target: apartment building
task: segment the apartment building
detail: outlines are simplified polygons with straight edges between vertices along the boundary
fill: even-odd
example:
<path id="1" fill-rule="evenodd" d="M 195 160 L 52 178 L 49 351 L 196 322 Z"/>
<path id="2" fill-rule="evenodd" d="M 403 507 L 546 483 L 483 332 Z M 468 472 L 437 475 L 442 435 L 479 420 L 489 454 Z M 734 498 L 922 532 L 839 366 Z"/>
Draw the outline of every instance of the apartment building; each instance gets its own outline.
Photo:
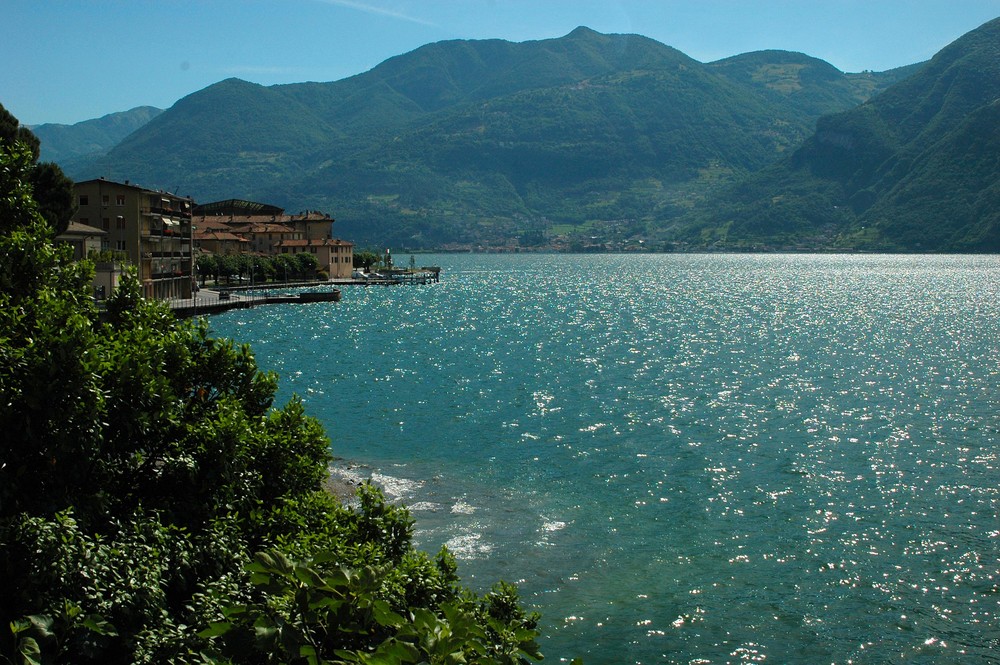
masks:
<path id="1" fill-rule="evenodd" d="M 353 268 L 353 243 L 338 239 L 321 238 L 323 239 L 307 239 L 283 240 L 276 245 L 277 252 L 284 254 L 295 254 L 308 252 L 316 256 L 319 269 L 325 271 L 331 279 L 351 279 Z"/>
<path id="2" fill-rule="evenodd" d="M 195 231 L 194 239 L 198 248 L 220 254 L 231 253 L 234 243 L 224 244 L 219 241 L 218 233 L 226 233 L 244 239 L 245 246 L 240 250 L 269 256 L 307 252 L 315 254 L 320 269 L 326 272 L 330 278 L 351 278 L 353 266 L 353 243 L 333 237 L 334 219 L 322 212 L 308 211 L 286 216 L 283 209 L 272 205 L 235 199 L 197 205 L 192 220 Z"/>
<path id="3" fill-rule="evenodd" d="M 193 282 L 192 228 L 191 219 L 193 203 L 190 198 L 177 196 L 171 193 L 143 188 L 125 181 L 121 183 L 100 178 L 76 183 L 73 190 L 79 208 L 71 221 L 98 228 L 107 233 L 101 238 L 102 248 L 122 253 L 129 264 L 136 266 L 145 298 L 191 298 Z"/>

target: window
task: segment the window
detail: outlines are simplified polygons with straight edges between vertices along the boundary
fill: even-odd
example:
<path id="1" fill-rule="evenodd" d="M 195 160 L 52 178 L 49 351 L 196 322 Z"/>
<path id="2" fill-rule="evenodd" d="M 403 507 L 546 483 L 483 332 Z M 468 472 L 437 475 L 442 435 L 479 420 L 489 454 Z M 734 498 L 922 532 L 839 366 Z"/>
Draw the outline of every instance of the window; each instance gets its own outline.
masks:
<path id="1" fill-rule="evenodd" d="M 110 200 L 110 195 L 106 194 L 102 195 L 102 206 L 106 208 L 109 204 Z"/>
<path id="2" fill-rule="evenodd" d="M 79 205 L 81 206 L 85 206 L 89 205 L 89 196 L 85 194 L 80 194 L 79 197 Z"/>
<path id="3" fill-rule="evenodd" d="M 123 194 L 120 194 L 116 195 L 116 205 L 119 206 L 124 206 L 125 204 L 125 195 Z"/>
<path id="4" fill-rule="evenodd" d="M 116 228 L 123 231 L 126 227 L 125 219 L 124 216 L 116 216 Z"/>
<path id="5" fill-rule="evenodd" d="M 116 249 L 120 251 L 124 251 L 126 248 L 126 242 L 123 240 L 118 240 L 116 244 Z"/>
<path id="6" fill-rule="evenodd" d="M 110 230 L 110 219 L 106 217 L 105 217 L 103 218 L 102 219 L 102 225 L 104 230 Z"/>

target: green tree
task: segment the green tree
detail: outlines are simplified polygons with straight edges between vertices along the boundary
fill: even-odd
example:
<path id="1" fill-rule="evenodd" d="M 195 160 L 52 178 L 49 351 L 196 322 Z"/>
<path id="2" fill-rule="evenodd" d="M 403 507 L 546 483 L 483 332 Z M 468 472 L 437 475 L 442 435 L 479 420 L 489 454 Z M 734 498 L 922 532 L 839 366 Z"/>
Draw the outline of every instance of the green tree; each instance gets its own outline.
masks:
<path id="1" fill-rule="evenodd" d="M 535 617 L 523 613 L 508 587 L 480 599 L 458 585 L 453 559 L 444 550 L 435 560 L 411 547 L 412 517 L 369 486 L 361 491 L 358 508 L 348 508 L 320 489 L 330 456 L 327 435 L 297 399 L 275 408 L 276 376 L 259 371 L 248 347 L 210 337 L 206 322 L 177 320 L 163 304 L 144 300 L 134 273 L 126 274 L 100 319 L 89 296 L 91 264 L 73 262 L 68 247 L 57 246 L 30 193 L 31 148 L 17 142 L 0 146 L 0 330 L 0 506 L 0 661 L 23 663 L 302 662 L 520 662 L 537 656 Z"/>
<path id="2" fill-rule="evenodd" d="M 301 279 L 306 280 L 315 279 L 318 268 L 318 262 L 317 257 L 313 254 L 305 252 L 294 255 L 294 259 L 296 270 L 296 275 Z"/>
<path id="3" fill-rule="evenodd" d="M 280 254 L 274 257 L 274 265 L 276 274 L 276 278 L 286 282 L 296 277 L 296 272 L 298 267 L 292 255 L 286 254 Z"/>
<path id="4" fill-rule="evenodd" d="M 201 280 L 201 287 L 205 286 L 207 278 L 211 276 L 212 278 L 217 280 L 218 268 L 218 264 L 217 257 L 213 254 L 200 254 L 197 259 L 196 264 L 198 274 Z"/>
<path id="5" fill-rule="evenodd" d="M 378 254 L 369 250 L 362 250 L 353 254 L 353 267 L 358 268 L 364 268 L 366 271 L 379 262 L 380 258 Z"/>
<path id="6" fill-rule="evenodd" d="M 217 281 L 224 277 L 227 284 L 231 283 L 231 276 L 238 274 L 239 268 L 239 264 L 234 255 L 218 255 L 216 259 Z"/>
<path id="7" fill-rule="evenodd" d="M 274 262 L 271 257 L 255 255 L 252 257 L 253 265 L 253 269 L 255 276 L 255 281 L 261 283 L 273 280 L 276 273 Z"/>
<path id="8" fill-rule="evenodd" d="M 29 149 L 32 156 L 31 166 L 28 170 L 27 177 L 33 189 L 33 197 L 42 216 L 58 236 L 65 231 L 75 211 L 75 205 L 73 195 L 73 182 L 63 172 L 57 164 L 46 162 L 38 163 L 40 151 L 40 142 L 29 129 L 20 125 L 16 118 L 0 104 L 0 141 L 10 146 L 17 142 Z"/>

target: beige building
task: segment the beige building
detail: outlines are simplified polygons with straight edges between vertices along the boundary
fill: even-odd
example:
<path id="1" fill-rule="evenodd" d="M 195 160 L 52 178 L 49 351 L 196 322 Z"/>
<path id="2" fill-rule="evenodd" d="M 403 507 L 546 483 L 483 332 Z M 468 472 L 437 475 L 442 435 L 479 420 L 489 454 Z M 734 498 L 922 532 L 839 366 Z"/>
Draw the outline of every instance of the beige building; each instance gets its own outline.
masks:
<path id="1" fill-rule="evenodd" d="M 266 204 L 232 199 L 197 206 L 197 213 L 191 220 L 196 230 L 194 237 L 198 248 L 220 254 L 228 253 L 236 246 L 231 240 L 227 245 L 221 242 L 221 234 L 227 233 L 244 239 L 246 244 L 241 250 L 270 256 L 308 252 L 316 256 L 319 269 L 324 271 L 332 278 L 350 278 L 353 270 L 353 243 L 334 238 L 332 234 L 334 219 L 324 212 L 308 211 L 295 215 L 285 215 L 283 209 Z"/>
<path id="2" fill-rule="evenodd" d="M 282 223 L 291 227 L 299 233 L 298 237 L 311 240 L 324 239 L 332 239 L 332 231 L 334 220 L 329 215 L 316 211 L 308 211 L 297 215 L 285 216 Z"/>
<path id="3" fill-rule="evenodd" d="M 99 252 L 103 248 L 108 232 L 87 224 L 71 221 L 65 232 L 57 236 L 56 240 L 73 246 L 74 260 L 86 259 L 93 253 Z"/>
<path id="4" fill-rule="evenodd" d="M 206 231 L 199 229 L 194 233 L 194 241 L 198 249 L 217 255 L 231 255 L 249 252 L 250 243 L 246 238 L 227 231 L 212 230 Z"/>
<path id="5" fill-rule="evenodd" d="M 285 224 L 271 221 L 271 218 L 264 219 L 252 218 L 236 218 L 230 222 L 230 229 L 233 233 L 241 235 L 249 241 L 249 250 L 270 256 L 276 254 L 275 248 L 281 241 L 299 239 L 304 236 L 300 232 Z"/>
<path id="6" fill-rule="evenodd" d="M 325 271 L 331 279 L 346 278 L 351 278 L 353 267 L 353 243 L 343 240 L 322 238 L 324 239 L 315 239 L 287 240 L 278 243 L 276 248 L 279 253 L 286 254 L 310 253 L 316 256 L 319 269 Z"/>
<path id="7" fill-rule="evenodd" d="M 193 205 L 191 199 L 130 184 L 110 181 L 102 178 L 75 183 L 74 190 L 78 209 L 72 221 L 97 228 L 106 232 L 102 240 L 102 248 L 122 252 L 129 263 L 136 266 L 145 298 L 191 298 L 193 267 L 191 214 Z"/>

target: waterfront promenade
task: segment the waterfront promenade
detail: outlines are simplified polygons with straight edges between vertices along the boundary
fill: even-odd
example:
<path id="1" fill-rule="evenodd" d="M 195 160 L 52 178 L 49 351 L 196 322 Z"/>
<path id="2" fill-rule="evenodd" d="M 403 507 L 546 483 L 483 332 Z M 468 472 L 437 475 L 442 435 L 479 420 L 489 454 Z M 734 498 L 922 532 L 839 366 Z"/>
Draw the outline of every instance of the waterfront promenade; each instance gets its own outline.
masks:
<path id="1" fill-rule="evenodd" d="M 354 278 L 319 281 L 274 283 L 258 285 L 215 286 L 198 289 L 192 298 L 167 300 L 170 307 L 179 317 L 186 317 L 215 314 L 233 309 L 247 308 L 267 304 L 316 302 L 321 301 L 339 301 L 341 295 L 340 286 L 384 286 L 404 284 L 425 284 L 437 282 L 440 278 L 440 268 L 434 267 L 413 271 L 395 271 L 388 275 L 361 279 Z"/>
<path id="2" fill-rule="evenodd" d="M 233 309 L 247 308 L 267 304 L 316 302 L 325 301 L 339 301 L 341 293 L 335 281 L 275 284 L 265 286 L 217 287 L 199 289 L 190 299 L 172 299 L 167 301 L 171 309 L 181 318 L 219 313 Z M 301 290 L 310 287 L 329 287 L 322 290 Z"/>

